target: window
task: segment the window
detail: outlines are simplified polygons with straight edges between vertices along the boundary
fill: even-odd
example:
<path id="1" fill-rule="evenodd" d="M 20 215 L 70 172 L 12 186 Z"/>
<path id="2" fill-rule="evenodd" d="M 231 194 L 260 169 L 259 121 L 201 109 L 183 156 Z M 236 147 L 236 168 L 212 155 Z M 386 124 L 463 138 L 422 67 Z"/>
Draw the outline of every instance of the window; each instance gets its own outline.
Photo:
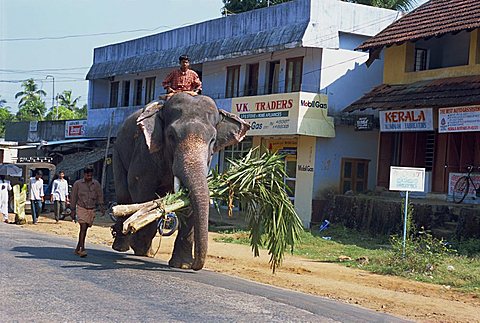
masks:
<path id="1" fill-rule="evenodd" d="M 129 106 L 130 92 L 130 81 L 124 81 L 123 83 L 122 94 L 123 92 L 122 99 L 122 106 L 127 107 L 125 106 Z"/>
<path id="2" fill-rule="evenodd" d="M 245 89 L 245 95 L 250 96 L 258 95 L 257 94 L 258 82 L 259 64 L 257 63 L 255 64 L 251 64 L 247 65 L 247 71 Z"/>
<path id="3" fill-rule="evenodd" d="M 239 65 L 235 66 L 227 67 L 227 73 L 226 92 L 225 97 L 227 98 L 238 97 L 239 95 L 239 86 L 240 66 Z"/>
<path id="4" fill-rule="evenodd" d="M 415 49 L 415 54 L 414 71 L 419 71 L 426 70 L 428 65 L 427 62 L 427 56 L 428 52 L 426 49 L 416 48 Z"/>
<path id="5" fill-rule="evenodd" d="M 287 59 L 286 66 L 285 88 L 285 92 L 299 92 L 301 89 L 302 74 L 303 64 L 303 57 L 299 57 L 297 58 Z"/>
<path id="6" fill-rule="evenodd" d="M 117 107 L 118 103 L 119 87 L 119 83 L 118 81 L 116 82 L 111 82 L 110 85 L 110 107 Z"/>
<path id="7" fill-rule="evenodd" d="M 134 100 L 133 104 L 136 105 L 141 105 L 142 103 L 142 89 L 143 83 L 142 79 L 136 79 L 134 85 Z"/>
<path id="8" fill-rule="evenodd" d="M 271 94 L 278 93 L 279 91 L 279 81 L 280 65 L 280 61 L 271 61 L 273 62 L 268 62 L 267 67 L 267 75 L 266 84 L 267 94 Z"/>
<path id="9" fill-rule="evenodd" d="M 155 94 L 155 77 L 151 77 L 146 79 L 146 83 L 145 100 L 145 104 L 146 104 L 154 100 Z"/>
<path id="10" fill-rule="evenodd" d="M 235 160 L 244 157 L 252 147 L 253 137 L 246 137 L 245 139 L 238 143 L 237 144 L 226 147 L 223 152 L 223 160 L 221 169 L 224 171 L 228 170 L 230 166 L 230 164 L 228 160 Z"/>
<path id="11" fill-rule="evenodd" d="M 358 159 L 342 158 L 341 175 L 341 193 L 344 193 L 348 191 L 353 191 L 354 193 L 358 193 L 366 191 L 368 187 L 368 168 L 369 160 L 362 159 Z"/>
<path id="12" fill-rule="evenodd" d="M 451 67 L 458 66 L 465 66 L 469 64 L 470 46 L 470 38 L 471 32 L 464 31 L 454 34 L 446 34 L 440 37 L 434 37 L 427 39 L 423 39 L 419 40 L 414 43 L 414 66 L 408 66 L 407 70 L 414 71 L 428 70 Z"/>

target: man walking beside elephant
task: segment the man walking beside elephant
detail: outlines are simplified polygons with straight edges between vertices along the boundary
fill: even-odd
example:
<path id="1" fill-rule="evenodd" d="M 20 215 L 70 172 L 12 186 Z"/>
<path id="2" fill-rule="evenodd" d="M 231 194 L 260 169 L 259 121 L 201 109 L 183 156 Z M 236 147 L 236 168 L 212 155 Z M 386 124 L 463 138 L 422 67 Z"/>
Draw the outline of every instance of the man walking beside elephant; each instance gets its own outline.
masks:
<path id="1" fill-rule="evenodd" d="M 77 215 L 77 220 L 80 226 L 79 238 L 77 246 L 74 252 L 78 256 L 83 257 L 87 256 L 87 252 L 85 250 L 85 241 L 88 228 L 92 226 L 94 221 L 96 207 L 100 205 L 101 212 L 104 213 L 104 205 L 102 188 L 99 182 L 93 178 L 93 169 L 87 166 L 84 170 L 84 175 L 83 179 L 77 180 L 74 184 L 72 190 L 71 199 L 72 219 Z"/>

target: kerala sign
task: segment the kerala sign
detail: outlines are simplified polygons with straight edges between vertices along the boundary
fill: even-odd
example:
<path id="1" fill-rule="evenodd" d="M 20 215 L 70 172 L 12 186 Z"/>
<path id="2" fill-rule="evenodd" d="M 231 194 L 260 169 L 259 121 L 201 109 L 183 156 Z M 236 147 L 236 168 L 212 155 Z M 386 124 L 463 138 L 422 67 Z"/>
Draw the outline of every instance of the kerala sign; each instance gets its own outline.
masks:
<path id="1" fill-rule="evenodd" d="M 396 191 L 422 192 L 424 192 L 425 184 L 425 168 L 402 167 L 392 166 L 390 168 L 390 181 L 389 190 Z"/>
<path id="2" fill-rule="evenodd" d="M 383 132 L 408 132 L 429 131 L 433 130 L 433 116 L 432 109 L 404 109 L 402 110 L 388 110 L 379 112 L 380 124 L 380 130 Z"/>
<path id="3" fill-rule="evenodd" d="M 248 135 L 297 135 L 297 134 L 320 137 L 335 137 L 333 118 L 328 116 L 328 96 L 321 94 L 302 92 L 296 92 L 294 93 L 287 93 L 235 98 L 232 99 L 232 104 L 231 111 L 249 123 L 251 127 Z"/>
<path id="4" fill-rule="evenodd" d="M 66 121 L 65 128 L 65 138 L 76 138 L 83 137 L 87 134 L 86 133 L 87 120 L 76 120 L 72 121 Z"/>
<path id="5" fill-rule="evenodd" d="M 442 108 L 439 109 L 439 133 L 457 132 L 461 132 L 480 131 L 480 106 L 473 106 L 471 107 L 464 107 Z"/>

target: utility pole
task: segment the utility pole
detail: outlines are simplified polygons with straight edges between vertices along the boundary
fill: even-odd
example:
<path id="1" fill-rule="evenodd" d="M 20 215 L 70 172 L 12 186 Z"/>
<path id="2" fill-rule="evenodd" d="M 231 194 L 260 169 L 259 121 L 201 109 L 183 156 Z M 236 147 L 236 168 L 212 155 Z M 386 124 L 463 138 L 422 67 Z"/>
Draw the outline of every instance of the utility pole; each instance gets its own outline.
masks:
<path id="1" fill-rule="evenodd" d="M 55 80 L 54 76 L 50 75 L 47 75 L 45 79 L 52 78 L 52 109 L 56 108 L 55 107 Z M 56 111 L 56 120 L 58 120 L 58 108 Z"/>

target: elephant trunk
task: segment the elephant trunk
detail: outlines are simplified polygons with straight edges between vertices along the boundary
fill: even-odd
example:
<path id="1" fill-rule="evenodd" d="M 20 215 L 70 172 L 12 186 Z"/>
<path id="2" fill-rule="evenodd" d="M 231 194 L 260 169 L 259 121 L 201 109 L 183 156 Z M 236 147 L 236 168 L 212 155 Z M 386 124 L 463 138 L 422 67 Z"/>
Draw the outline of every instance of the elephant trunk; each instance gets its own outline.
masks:
<path id="1" fill-rule="evenodd" d="M 199 270 L 203 268 L 206 258 L 208 246 L 208 231 L 209 203 L 210 199 L 207 181 L 208 161 L 208 146 L 202 139 L 195 137 L 189 137 L 178 147 L 177 154 L 173 167 L 174 175 L 180 179 L 182 183 L 189 191 L 189 195 L 192 212 L 194 227 L 194 260 L 192 265 L 192 269 Z"/>

